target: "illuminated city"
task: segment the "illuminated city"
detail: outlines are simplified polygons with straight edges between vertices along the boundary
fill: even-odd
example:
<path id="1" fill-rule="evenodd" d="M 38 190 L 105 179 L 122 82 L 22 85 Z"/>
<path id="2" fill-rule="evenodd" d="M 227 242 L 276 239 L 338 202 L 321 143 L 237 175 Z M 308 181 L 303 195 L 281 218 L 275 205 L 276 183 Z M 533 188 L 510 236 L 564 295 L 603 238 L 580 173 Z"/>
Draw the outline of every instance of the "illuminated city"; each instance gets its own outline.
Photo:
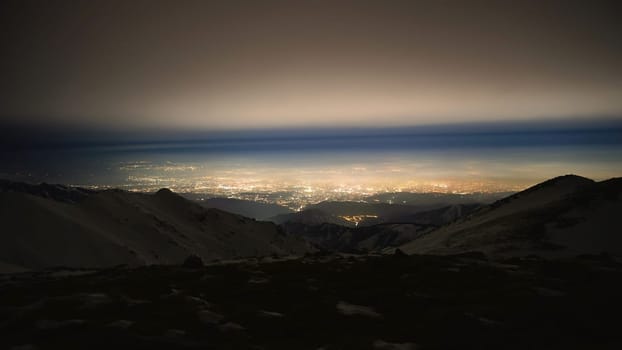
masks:
<path id="1" fill-rule="evenodd" d="M 429 177 L 409 178 L 407 169 L 390 166 L 387 170 L 373 169 L 360 166 L 352 166 L 315 169 L 311 171 L 287 169 L 279 169 L 278 175 L 275 169 L 215 169 L 200 164 L 154 163 L 146 161 L 122 163 L 117 169 L 126 175 L 126 182 L 102 186 L 77 184 L 86 187 L 95 188 L 118 187 L 132 191 L 153 192 L 165 187 L 179 193 L 192 194 L 192 198 L 198 200 L 216 197 L 231 198 L 278 204 L 298 211 L 308 205 L 326 201 L 366 201 L 368 197 L 382 193 L 406 192 L 421 193 L 446 193 L 459 194 L 509 192 L 518 191 L 532 184 L 527 181 L 518 181 L 454 178 L 433 179 Z M 353 217 L 343 219 L 355 223 L 363 219 Z M 353 171 L 358 176 L 350 176 Z"/>

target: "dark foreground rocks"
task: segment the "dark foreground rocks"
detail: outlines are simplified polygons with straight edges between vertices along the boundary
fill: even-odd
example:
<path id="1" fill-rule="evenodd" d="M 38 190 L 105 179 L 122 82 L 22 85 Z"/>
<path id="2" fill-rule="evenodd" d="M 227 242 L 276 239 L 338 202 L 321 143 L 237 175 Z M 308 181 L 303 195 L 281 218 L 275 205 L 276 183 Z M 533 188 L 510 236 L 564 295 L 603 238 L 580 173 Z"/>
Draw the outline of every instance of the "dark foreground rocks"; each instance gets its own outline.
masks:
<path id="1" fill-rule="evenodd" d="M 196 255 L 189 255 L 184 261 L 182 265 L 182 267 L 191 268 L 200 268 L 204 266 L 204 262 L 203 262 L 202 258 Z"/>
<path id="2" fill-rule="evenodd" d="M 132 269 L 121 268 L 95 271 L 53 271 L 0 276 L 0 338 L 4 349 L 368 349 L 622 349 L 622 334 L 619 329 L 622 312 L 622 266 L 615 257 L 587 256 L 555 261 L 532 258 L 491 261 L 474 254 L 450 257 L 420 256 L 309 256 L 302 259 L 261 263 L 255 259 L 240 263 L 192 267 L 155 266 Z"/>

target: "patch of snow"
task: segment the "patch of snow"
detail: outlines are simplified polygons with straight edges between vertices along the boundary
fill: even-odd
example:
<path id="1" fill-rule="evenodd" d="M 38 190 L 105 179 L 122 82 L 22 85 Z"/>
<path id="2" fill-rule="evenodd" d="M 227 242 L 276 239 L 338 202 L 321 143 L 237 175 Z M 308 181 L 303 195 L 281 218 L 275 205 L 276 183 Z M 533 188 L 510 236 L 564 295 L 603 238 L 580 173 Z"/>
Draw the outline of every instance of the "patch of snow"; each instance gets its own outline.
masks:
<path id="1" fill-rule="evenodd" d="M 379 339 L 380 340 L 376 340 L 373 344 L 374 349 L 389 350 L 413 350 L 417 349 L 417 345 L 413 343 L 392 343 L 384 341 Z"/>
<path id="2" fill-rule="evenodd" d="M 272 318 L 277 318 L 284 317 L 284 314 L 277 312 L 268 311 L 264 310 L 260 310 L 259 313 L 259 315 Z"/>
<path id="3" fill-rule="evenodd" d="M 376 312 L 373 308 L 366 306 L 351 304 L 343 301 L 339 301 L 336 306 L 338 312 L 344 315 L 353 316 L 357 315 L 369 317 L 378 318 L 382 317 L 382 315 Z"/>
<path id="4" fill-rule="evenodd" d="M 219 326 L 219 329 L 224 332 L 235 331 L 241 331 L 245 330 L 245 328 L 239 324 L 232 322 L 228 322 L 224 324 Z"/>

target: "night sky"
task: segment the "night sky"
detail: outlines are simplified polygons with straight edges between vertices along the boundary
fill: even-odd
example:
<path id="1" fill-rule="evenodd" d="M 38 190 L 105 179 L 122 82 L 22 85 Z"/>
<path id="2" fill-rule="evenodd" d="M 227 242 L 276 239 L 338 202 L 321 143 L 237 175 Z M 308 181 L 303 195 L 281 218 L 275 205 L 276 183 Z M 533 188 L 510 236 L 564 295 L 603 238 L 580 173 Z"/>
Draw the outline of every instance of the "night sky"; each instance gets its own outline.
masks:
<path id="1" fill-rule="evenodd" d="M 0 123 L 9 124 L 58 125 L 121 129 L 125 128 L 234 129 L 316 127 L 382 127 L 486 121 L 618 118 L 622 109 L 622 1 L 182 1 L 3 1 L 1 5 Z"/>

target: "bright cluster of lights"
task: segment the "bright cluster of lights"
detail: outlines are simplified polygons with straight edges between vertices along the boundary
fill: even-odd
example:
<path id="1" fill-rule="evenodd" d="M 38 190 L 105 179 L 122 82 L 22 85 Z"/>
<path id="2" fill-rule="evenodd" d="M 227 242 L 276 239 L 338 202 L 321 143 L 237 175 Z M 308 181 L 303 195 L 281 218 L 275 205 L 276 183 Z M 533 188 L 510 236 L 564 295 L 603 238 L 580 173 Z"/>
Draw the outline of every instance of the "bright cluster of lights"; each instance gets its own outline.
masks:
<path id="1" fill-rule="evenodd" d="M 364 201 L 367 197 L 382 193 L 403 192 L 426 193 L 432 192 L 461 194 L 515 191 L 525 188 L 529 183 L 517 183 L 511 184 L 506 181 L 460 179 L 413 179 L 402 176 L 407 170 L 396 171 L 394 165 L 391 169 L 391 173 L 400 173 L 400 177 L 391 177 L 384 173 L 372 172 L 372 176 L 358 176 L 361 171 L 371 172 L 369 169 L 357 169 L 354 175 L 342 169 L 323 168 L 312 171 L 306 171 L 287 169 L 251 169 L 236 167 L 215 169 L 197 164 L 177 164 L 170 162 L 156 164 L 144 161 L 122 163 L 117 169 L 126 175 L 124 183 L 114 184 L 110 187 L 120 187 L 131 191 L 152 192 L 165 187 L 180 193 L 192 193 L 199 199 L 203 198 L 220 197 L 232 198 L 279 204 L 298 211 L 308 205 L 324 201 Z M 355 224 L 366 218 L 353 217 L 343 218 Z"/>
<path id="2" fill-rule="evenodd" d="M 376 215 L 364 214 L 360 214 L 362 215 L 341 216 L 339 217 L 347 221 L 355 224 L 355 226 L 358 226 L 360 222 L 361 222 L 367 219 L 375 219 L 379 217 Z"/>

